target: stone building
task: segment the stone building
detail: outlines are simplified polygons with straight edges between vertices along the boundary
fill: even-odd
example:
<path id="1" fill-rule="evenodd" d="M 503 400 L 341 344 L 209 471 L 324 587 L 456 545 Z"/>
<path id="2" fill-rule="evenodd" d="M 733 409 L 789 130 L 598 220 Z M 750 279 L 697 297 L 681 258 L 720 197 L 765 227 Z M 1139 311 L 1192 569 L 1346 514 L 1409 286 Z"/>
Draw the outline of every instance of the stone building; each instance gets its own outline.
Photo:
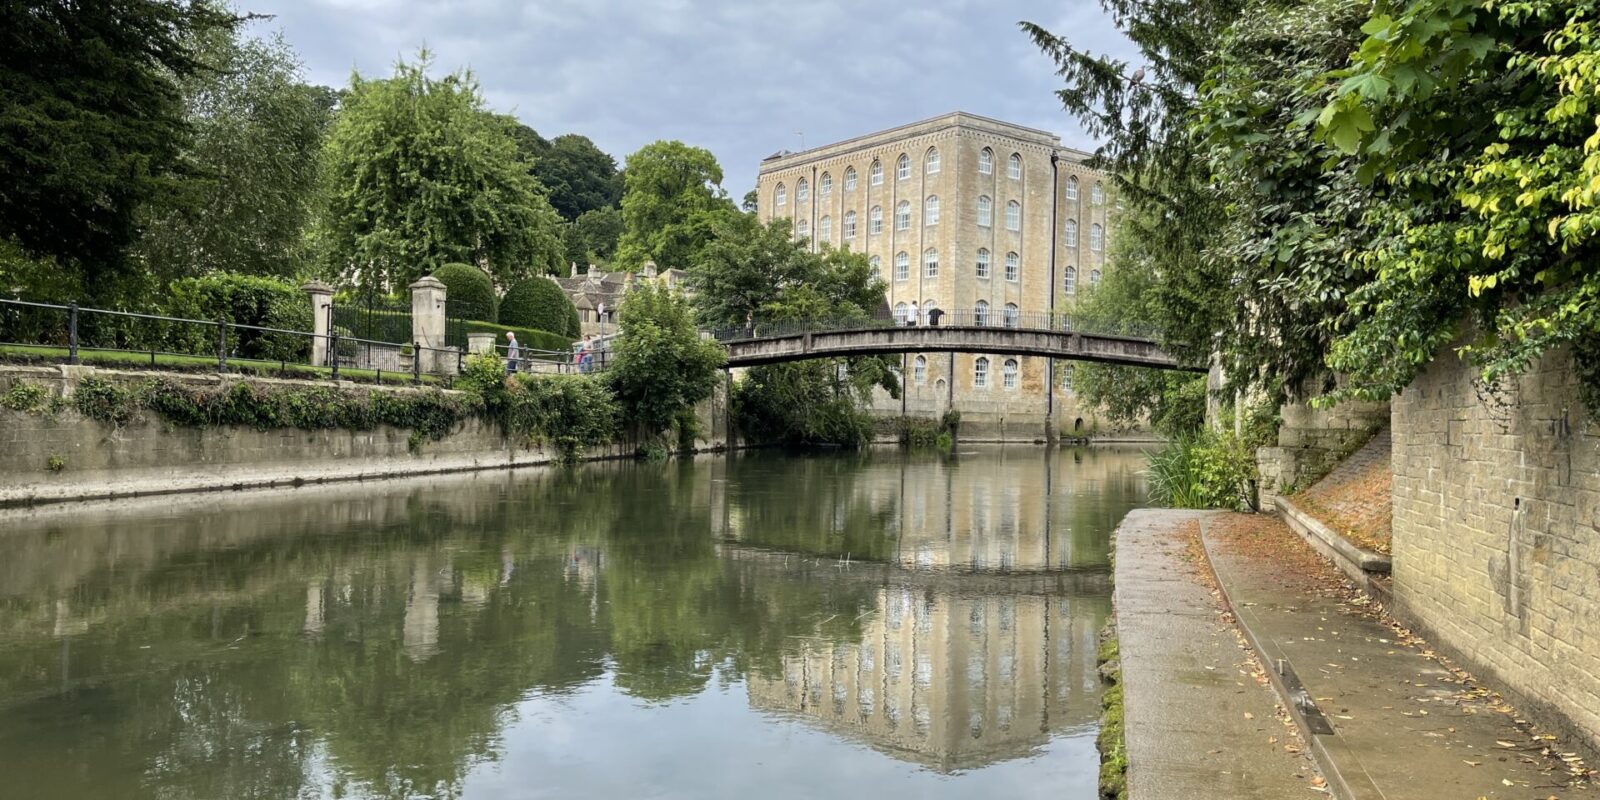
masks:
<path id="1" fill-rule="evenodd" d="M 675 268 L 659 271 L 655 262 L 646 262 L 639 273 L 621 271 L 605 272 L 591 266 L 582 274 L 574 262 L 567 278 L 555 278 L 556 282 L 567 294 L 577 308 L 582 334 L 606 335 L 617 332 L 617 312 L 624 297 L 641 280 L 662 280 L 670 290 L 687 290 L 687 271 Z"/>
<path id="2" fill-rule="evenodd" d="M 762 161 L 758 177 L 758 213 L 763 220 L 790 218 L 798 238 L 866 253 L 887 284 L 886 301 L 904 319 L 914 302 L 924 314 L 936 307 L 958 322 L 1031 324 L 1030 316 L 1069 311 L 1080 288 L 1098 283 L 1103 269 L 1112 211 L 1110 176 L 1086 165 L 1089 154 L 1062 146 L 1055 134 L 959 112 L 795 153 L 779 152 Z M 1089 409 L 1080 409 L 1071 388 L 1071 363 L 1021 356 L 925 353 L 904 358 L 904 398 L 877 397 L 875 405 L 881 413 L 934 417 L 953 407 L 962 413 L 965 436 L 1020 438 L 1043 437 L 1048 425 L 1067 434 L 1093 431 L 1099 424 Z"/>

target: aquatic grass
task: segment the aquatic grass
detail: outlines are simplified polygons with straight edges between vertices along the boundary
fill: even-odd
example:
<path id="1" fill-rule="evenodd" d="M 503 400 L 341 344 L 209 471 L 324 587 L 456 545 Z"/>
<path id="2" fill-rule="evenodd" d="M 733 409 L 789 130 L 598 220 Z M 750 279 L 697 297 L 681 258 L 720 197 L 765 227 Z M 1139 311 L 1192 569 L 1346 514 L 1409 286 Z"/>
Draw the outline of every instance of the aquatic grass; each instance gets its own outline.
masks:
<path id="1" fill-rule="evenodd" d="M 1225 431 L 1175 437 L 1161 450 L 1146 452 L 1151 499 L 1159 505 L 1176 508 L 1255 510 L 1256 504 L 1254 488 L 1257 478 L 1254 450 L 1242 440 Z"/>

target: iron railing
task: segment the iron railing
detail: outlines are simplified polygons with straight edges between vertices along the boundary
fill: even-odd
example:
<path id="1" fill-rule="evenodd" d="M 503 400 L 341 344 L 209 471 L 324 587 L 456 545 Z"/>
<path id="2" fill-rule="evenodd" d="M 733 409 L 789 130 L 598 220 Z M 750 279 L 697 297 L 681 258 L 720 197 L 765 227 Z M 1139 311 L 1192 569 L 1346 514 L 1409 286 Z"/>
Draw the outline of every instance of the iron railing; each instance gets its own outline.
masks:
<path id="1" fill-rule="evenodd" d="M 820 320 L 781 320 L 714 329 L 708 332 L 719 342 L 727 342 L 833 332 L 885 329 L 895 327 L 991 328 L 1035 331 L 1070 332 L 1144 339 L 1155 339 L 1153 327 L 1131 322 L 1106 323 L 1077 318 L 1065 313 L 1026 313 L 991 308 L 954 311 L 939 309 L 920 312 L 914 317 L 907 311 L 893 318 L 867 318 L 855 317 Z"/>

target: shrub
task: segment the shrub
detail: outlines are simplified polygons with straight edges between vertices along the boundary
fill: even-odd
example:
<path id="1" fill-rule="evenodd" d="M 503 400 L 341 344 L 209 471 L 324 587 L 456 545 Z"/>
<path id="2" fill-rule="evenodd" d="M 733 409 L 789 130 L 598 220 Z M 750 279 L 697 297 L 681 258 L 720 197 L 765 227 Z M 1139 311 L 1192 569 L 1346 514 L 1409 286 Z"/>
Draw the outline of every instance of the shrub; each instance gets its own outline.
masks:
<path id="1" fill-rule="evenodd" d="M 575 459 L 584 448 L 615 440 L 620 426 L 620 413 L 615 395 L 597 378 L 583 375 L 544 375 L 521 373 L 512 378 L 507 377 L 501 358 L 488 354 L 479 354 L 468 359 L 456 385 L 481 397 L 486 414 L 498 422 L 507 435 L 550 444 L 558 450 L 563 461 Z"/>
<path id="2" fill-rule="evenodd" d="M 1253 447 L 1230 433 L 1205 432 L 1198 435 L 1181 436 L 1170 441 L 1165 449 L 1147 454 L 1151 496 L 1157 504 L 1178 508 L 1225 508 L 1239 510 L 1254 510 L 1256 503 L 1254 488 L 1257 478 Z"/>
<path id="3" fill-rule="evenodd" d="M 308 297 L 294 284 L 275 279 L 227 273 L 215 273 L 206 276 L 176 280 L 169 285 L 164 311 L 171 316 L 204 321 L 223 320 L 234 324 L 310 333 L 313 328 L 312 313 Z M 229 329 L 229 352 L 234 357 L 278 361 L 304 361 L 310 354 L 312 340 L 307 336 L 240 329 Z M 177 352 L 210 354 L 215 352 L 216 332 L 207 326 L 165 324 L 164 346 Z"/>
<path id="4" fill-rule="evenodd" d="M 0 395 L 0 406 L 16 411 L 31 413 L 39 413 L 50 405 L 50 392 L 45 387 L 25 381 L 18 381 L 12 385 L 4 395 Z"/>
<path id="5" fill-rule="evenodd" d="M 460 341 L 455 341 L 454 335 L 448 340 L 447 344 L 466 348 L 465 333 L 495 333 L 497 346 L 507 344 L 504 334 L 509 331 L 515 333 L 521 348 L 566 353 L 570 352 L 573 339 L 562 335 L 542 330 L 468 320 L 461 327 Z"/>
<path id="6" fill-rule="evenodd" d="M 518 282 L 510 287 L 500 304 L 498 321 L 505 325 L 536 329 L 564 336 L 571 340 L 579 339 L 581 332 L 577 309 L 559 285 L 549 278 L 533 277 Z"/>
<path id="7" fill-rule="evenodd" d="M 496 295 L 492 281 L 484 271 L 472 265 L 456 263 L 442 265 L 432 275 L 446 285 L 446 295 L 452 314 L 463 318 L 493 323 L 498 320 Z"/>
<path id="8" fill-rule="evenodd" d="M 623 333 L 614 343 L 614 361 L 607 377 L 627 412 L 629 420 L 639 425 L 647 436 L 654 437 L 670 429 L 683 408 L 690 408 L 712 395 L 727 355 L 719 343 L 701 338 L 688 303 L 681 295 L 646 284 L 630 294 L 621 307 Z"/>

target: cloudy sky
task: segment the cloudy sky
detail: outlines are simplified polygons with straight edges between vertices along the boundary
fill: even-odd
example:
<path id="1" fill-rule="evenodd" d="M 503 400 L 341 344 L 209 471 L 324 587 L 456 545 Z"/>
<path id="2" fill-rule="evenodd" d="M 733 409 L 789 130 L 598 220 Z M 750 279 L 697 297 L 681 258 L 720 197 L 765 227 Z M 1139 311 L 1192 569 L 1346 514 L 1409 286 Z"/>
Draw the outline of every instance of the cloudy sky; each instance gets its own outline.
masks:
<path id="1" fill-rule="evenodd" d="M 368 75 L 386 73 L 395 60 L 427 45 L 441 70 L 470 66 L 495 110 L 512 113 L 542 134 L 583 133 L 620 161 L 648 141 L 675 138 L 713 151 L 726 171 L 725 187 L 736 200 L 753 186 L 759 159 L 777 150 L 814 146 L 959 109 L 1056 132 L 1071 146 L 1093 146 L 1051 94 L 1059 84 L 1051 64 L 1016 27 L 1019 20 L 1037 22 L 1084 48 L 1128 58 L 1132 50 L 1092 0 L 492 0 L 237 0 L 240 9 L 275 15 L 263 28 L 280 30 L 304 60 L 310 81 L 343 87 L 353 69 Z"/>

